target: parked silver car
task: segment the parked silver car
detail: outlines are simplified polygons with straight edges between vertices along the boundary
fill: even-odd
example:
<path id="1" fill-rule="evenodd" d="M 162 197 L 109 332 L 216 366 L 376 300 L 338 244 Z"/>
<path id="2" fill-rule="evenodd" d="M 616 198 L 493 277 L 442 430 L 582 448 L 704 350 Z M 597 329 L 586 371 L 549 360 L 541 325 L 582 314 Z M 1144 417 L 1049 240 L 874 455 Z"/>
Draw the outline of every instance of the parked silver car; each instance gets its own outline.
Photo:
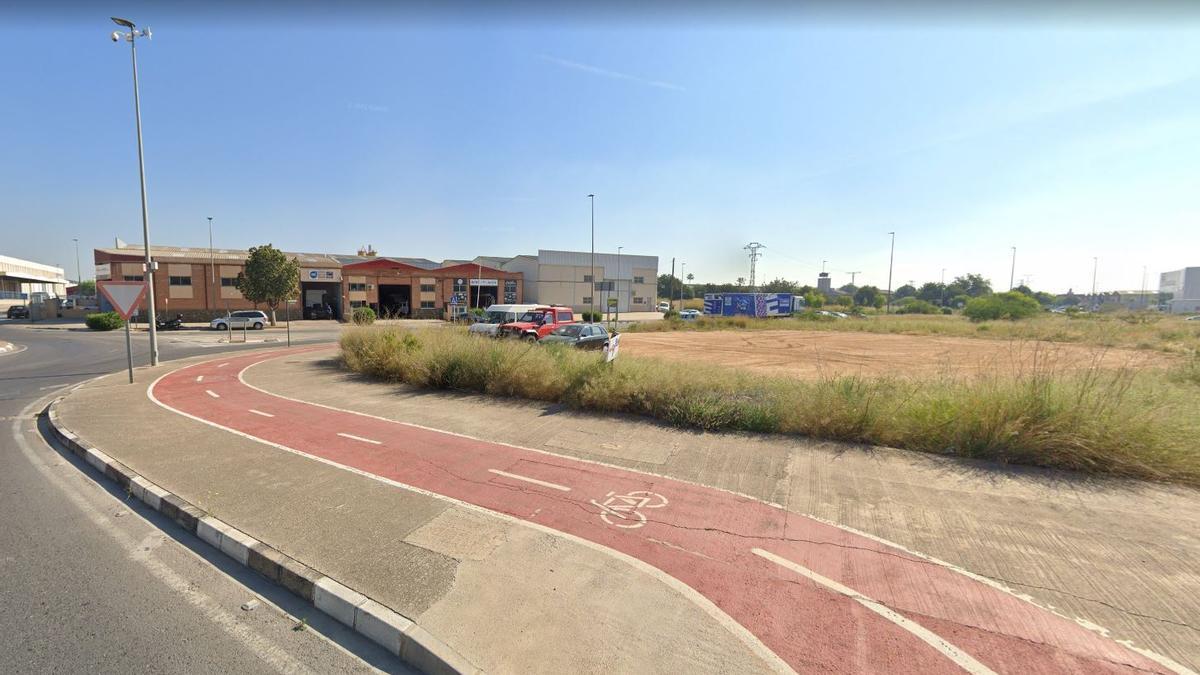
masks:
<path id="1" fill-rule="evenodd" d="M 270 320 L 265 312 L 254 310 L 233 312 L 226 316 L 213 319 L 210 323 L 210 328 L 216 330 L 225 330 L 229 328 L 247 328 L 257 330 L 263 329 Z"/>

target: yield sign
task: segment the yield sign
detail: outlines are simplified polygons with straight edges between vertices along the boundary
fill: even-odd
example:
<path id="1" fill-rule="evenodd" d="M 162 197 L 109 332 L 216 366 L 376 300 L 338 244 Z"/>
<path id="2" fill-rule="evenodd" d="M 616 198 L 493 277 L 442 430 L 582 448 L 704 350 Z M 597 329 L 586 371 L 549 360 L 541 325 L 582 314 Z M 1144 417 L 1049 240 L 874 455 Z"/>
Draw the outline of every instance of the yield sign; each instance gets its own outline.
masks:
<path id="1" fill-rule="evenodd" d="M 102 294 L 110 301 L 114 308 L 124 319 L 128 320 L 146 295 L 147 289 L 147 282 L 119 281 L 101 281 L 97 284 Z"/>

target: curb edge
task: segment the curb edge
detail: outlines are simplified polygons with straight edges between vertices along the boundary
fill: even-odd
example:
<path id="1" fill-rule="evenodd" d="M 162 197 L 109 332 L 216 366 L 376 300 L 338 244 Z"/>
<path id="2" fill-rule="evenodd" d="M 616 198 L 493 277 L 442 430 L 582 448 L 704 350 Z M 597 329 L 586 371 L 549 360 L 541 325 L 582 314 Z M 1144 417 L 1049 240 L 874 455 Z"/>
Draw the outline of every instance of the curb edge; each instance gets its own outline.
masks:
<path id="1" fill-rule="evenodd" d="M 54 437 L 74 454 L 126 490 L 129 495 L 174 521 L 183 528 L 228 557 L 295 595 L 330 617 L 393 654 L 406 664 L 430 675 L 454 674 L 475 675 L 484 672 L 448 645 L 410 619 L 233 527 L 147 479 L 95 447 L 63 425 L 58 410 L 64 396 L 52 400 L 44 412 Z"/>

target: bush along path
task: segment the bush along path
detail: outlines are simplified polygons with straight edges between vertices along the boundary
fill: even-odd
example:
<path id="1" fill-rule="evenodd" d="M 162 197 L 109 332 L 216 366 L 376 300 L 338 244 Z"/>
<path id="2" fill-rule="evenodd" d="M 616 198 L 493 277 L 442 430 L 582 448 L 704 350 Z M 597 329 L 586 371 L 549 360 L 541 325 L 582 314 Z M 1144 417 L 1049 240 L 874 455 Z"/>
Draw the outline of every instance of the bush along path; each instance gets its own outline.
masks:
<path id="1" fill-rule="evenodd" d="M 458 390 L 564 404 L 577 409 L 645 415 L 685 428 L 791 434 L 821 439 L 873 444 L 926 452 L 1107 475 L 1200 484 L 1200 454 L 1194 444 L 1200 433 L 1200 389 L 1194 376 L 1195 364 L 1166 378 L 1161 372 L 1095 368 L 1065 373 L 1045 364 L 1017 374 L 911 380 L 896 378 L 835 377 L 813 381 L 766 377 L 702 364 L 682 366 L 650 359 L 622 358 L 608 365 L 594 352 L 473 337 L 460 329 L 431 331 L 373 327 L 348 331 L 341 340 L 341 357 L 346 368 L 381 379 L 432 389 Z"/>

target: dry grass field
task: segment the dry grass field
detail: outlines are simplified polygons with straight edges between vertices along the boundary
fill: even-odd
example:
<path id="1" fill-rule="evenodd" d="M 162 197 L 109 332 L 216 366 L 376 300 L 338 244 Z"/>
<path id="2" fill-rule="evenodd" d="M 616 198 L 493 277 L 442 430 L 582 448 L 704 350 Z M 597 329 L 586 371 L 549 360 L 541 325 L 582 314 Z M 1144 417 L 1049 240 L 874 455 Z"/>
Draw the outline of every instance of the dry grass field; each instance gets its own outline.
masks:
<path id="1" fill-rule="evenodd" d="M 811 379 L 845 376 L 874 377 L 941 377 L 946 375 L 1015 374 L 1046 366 L 1062 372 L 1095 368 L 1162 368 L 1180 364 L 1181 357 L 1152 351 L 1084 344 L 1015 339 L 1003 340 L 945 336 L 785 329 L 781 330 L 740 330 L 637 332 L 622 334 L 621 349 L 623 355 L 663 359 L 684 363 L 717 365 L 753 371 L 768 375 L 788 375 Z"/>

